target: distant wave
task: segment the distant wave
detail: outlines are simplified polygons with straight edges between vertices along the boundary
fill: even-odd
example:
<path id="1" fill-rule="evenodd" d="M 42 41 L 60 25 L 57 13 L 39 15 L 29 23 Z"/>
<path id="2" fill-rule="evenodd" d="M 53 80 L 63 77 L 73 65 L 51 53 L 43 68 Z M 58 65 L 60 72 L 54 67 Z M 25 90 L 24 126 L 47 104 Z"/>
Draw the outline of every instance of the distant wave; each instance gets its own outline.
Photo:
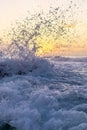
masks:
<path id="1" fill-rule="evenodd" d="M 66 56 L 68 57 L 58 56 L 54 56 L 52 57 L 51 58 L 51 59 L 56 61 L 56 60 L 60 61 L 64 61 L 68 62 L 66 61 L 73 62 L 87 62 L 87 57 L 86 56 L 84 57 L 76 57 L 78 56 L 74 57 L 72 57 Z"/>

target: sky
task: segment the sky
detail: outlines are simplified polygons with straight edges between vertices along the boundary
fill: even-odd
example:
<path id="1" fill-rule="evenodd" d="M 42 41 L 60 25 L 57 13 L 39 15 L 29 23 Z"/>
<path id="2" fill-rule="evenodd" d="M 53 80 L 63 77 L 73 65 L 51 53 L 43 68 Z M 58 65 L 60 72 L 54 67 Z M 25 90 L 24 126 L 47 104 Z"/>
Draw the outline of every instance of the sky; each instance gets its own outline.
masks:
<path id="1" fill-rule="evenodd" d="M 65 8 L 69 5 L 71 0 L 0 0 L 0 36 L 2 36 L 3 32 L 4 31 L 8 31 L 10 27 L 11 24 L 14 24 L 17 19 L 21 19 L 20 20 L 27 15 L 27 11 L 31 12 L 32 13 L 38 12 L 42 10 L 44 11 L 42 12 L 47 12 L 51 6 L 52 7 L 54 8 L 59 6 L 63 8 Z M 83 41 L 81 42 L 85 41 L 86 43 L 87 28 L 86 30 L 87 26 L 87 0 L 72 0 L 74 4 L 75 3 L 79 8 L 76 11 L 74 15 L 75 15 L 76 23 L 77 21 L 76 31 L 79 33 L 80 37 L 80 42 Z"/>
<path id="2" fill-rule="evenodd" d="M 0 32 L 7 27 L 12 23 L 14 23 L 15 20 L 19 18 L 21 18 L 27 14 L 27 11 L 34 12 L 39 11 L 37 10 L 41 10 L 45 11 L 49 10 L 50 5 L 51 6 L 54 7 L 58 6 L 62 6 L 63 3 L 63 8 L 67 6 L 70 2 L 70 0 L 0 0 Z M 87 0 L 73 0 L 73 2 L 77 4 L 79 6 L 80 10 L 84 11 L 84 12 L 82 15 L 80 11 L 79 13 L 79 18 L 84 21 L 86 20 L 87 22 L 87 17 L 86 19 L 87 13 Z"/>

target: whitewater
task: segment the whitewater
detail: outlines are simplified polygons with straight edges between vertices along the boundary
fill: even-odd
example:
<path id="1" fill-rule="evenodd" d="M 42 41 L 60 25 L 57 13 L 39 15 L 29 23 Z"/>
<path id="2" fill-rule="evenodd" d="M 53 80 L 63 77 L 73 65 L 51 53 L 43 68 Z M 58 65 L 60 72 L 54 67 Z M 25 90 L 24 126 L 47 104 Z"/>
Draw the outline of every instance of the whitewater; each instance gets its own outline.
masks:
<path id="1" fill-rule="evenodd" d="M 87 58 L 67 58 L 61 57 L 57 56 L 59 57 L 36 58 L 36 62 L 32 61 L 33 62 L 35 66 L 31 69 L 29 69 L 29 65 L 28 63 L 24 64 L 25 62 L 21 63 L 21 69 L 17 60 L 13 61 L 7 60 L 0 62 L 0 130 L 15 130 L 13 129 L 20 130 L 86 130 L 87 128 Z M 22 70 L 23 71 L 19 73 L 19 69 L 20 71 Z M 5 124 L 9 125 L 9 127 L 6 126 Z M 4 126 L 7 127 L 7 128 L 4 128 Z"/>
<path id="2" fill-rule="evenodd" d="M 36 55 L 39 51 L 43 52 L 43 48 L 47 49 L 55 42 L 58 49 L 62 47 L 67 48 L 71 48 L 72 38 L 75 43 L 75 38 L 80 40 L 73 29 L 66 26 L 70 24 L 70 25 L 74 24 L 72 12 L 76 14 L 75 9 L 74 12 L 72 10 L 74 5 L 71 0 L 71 3 L 68 9 L 61 10 L 59 7 L 55 9 L 50 9 L 48 13 L 44 15 L 43 12 L 38 14 L 30 15 L 21 22 L 16 22 L 17 25 L 15 25 L 7 36 L 10 36 L 11 42 L 7 44 L 6 48 L 3 48 L 4 43 L 0 40 L 0 130 L 87 130 L 87 57 L 80 58 L 74 57 L 69 57 L 53 56 L 43 57 Z M 66 41 L 66 43 L 62 44 L 61 41 Z M 51 54 L 50 47 L 49 49 Z"/>

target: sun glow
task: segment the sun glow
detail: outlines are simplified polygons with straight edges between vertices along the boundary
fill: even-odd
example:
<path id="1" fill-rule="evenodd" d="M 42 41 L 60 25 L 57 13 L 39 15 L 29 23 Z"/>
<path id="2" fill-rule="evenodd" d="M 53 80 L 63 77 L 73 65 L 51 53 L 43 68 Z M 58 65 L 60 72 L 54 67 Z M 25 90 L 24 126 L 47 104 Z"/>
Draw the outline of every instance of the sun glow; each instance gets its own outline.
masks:
<path id="1" fill-rule="evenodd" d="M 20 22 L 21 21 L 22 21 L 25 15 L 27 16 L 27 9 L 30 13 L 28 15 L 30 15 L 36 12 L 36 15 L 33 15 L 36 17 L 36 21 L 32 21 L 29 28 L 30 34 L 33 32 L 33 23 L 35 27 L 36 26 L 36 32 L 34 33 L 40 33 L 40 36 L 37 36 L 36 41 L 38 46 L 40 46 L 37 51 L 36 54 L 39 55 L 87 55 L 87 42 L 86 44 L 87 38 L 87 12 L 86 6 L 87 2 L 86 1 L 84 2 L 81 0 L 77 0 L 74 2 L 70 0 L 69 1 L 65 0 L 48 0 L 44 1 L 40 0 L 34 1 L 36 0 L 32 0 L 32 2 L 29 0 L 22 0 L 20 5 L 20 0 L 18 1 L 16 0 L 12 2 L 11 0 L 8 0 L 8 2 L 5 0 L 0 0 L 1 4 L 0 5 L 2 5 L 0 9 L 1 14 L 0 15 L 1 19 L 0 30 L 1 28 L 0 35 L 1 39 L 2 39 L 5 41 L 3 46 L 8 45 L 10 41 L 10 39 L 7 34 L 7 36 L 3 35 L 4 33 L 1 32 L 5 32 L 6 34 L 6 31 L 2 31 L 5 27 L 7 31 L 7 33 L 9 29 L 12 22 L 13 24 L 18 17 Z M 35 25 L 37 22 L 41 24 L 40 25 Z M 20 33 L 16 32 L 19 38 Z M 38 18 L 42 17 L 42 21 L 43 22 L 40 21 L 41 19 Z M 29 42 L 31 42 L 36 39 L 32 38 L 34 39 Z M 37 15 L 38 13 L 39 12 L 40 12 L 39 15 Z M 59 11 L 58 13 L 57 15 L 57 11 Z M 7 11 L 7 12 L 4 11 L 8 10 Z M 54 8 L 54 12 L 53 10 Z M 41 12 L 41 16 L 40 14 Z"/>

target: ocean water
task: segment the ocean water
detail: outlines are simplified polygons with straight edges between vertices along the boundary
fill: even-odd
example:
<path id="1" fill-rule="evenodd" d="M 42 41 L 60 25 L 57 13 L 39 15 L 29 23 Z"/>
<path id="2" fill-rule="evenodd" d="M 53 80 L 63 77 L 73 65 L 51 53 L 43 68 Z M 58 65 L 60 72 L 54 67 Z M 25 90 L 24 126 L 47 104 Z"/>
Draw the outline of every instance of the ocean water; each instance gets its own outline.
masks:
<path id="1" fill-rule="evenodd" d="M 4 61 L 0 62 L 0 127 L 3 123 L 7 123 L 11 126 L 14 127 L 18 130 L 87 130 L 87 58 L 72 58 L 56 57 L 40 58 L 39 57 L 32 59 L 29 63 L 27 62 L 15 60 L 11 60 L 5 59 Z"/>
<path id="2" fill-rule="evenodd" d="M 13 27 L 9 34 L 11 37 L 11 43 L 5 47 L 7 48 L 2 49 L 4 43 L 0 43 L 0 130 L 59 130 L 87 130 L 87 58 L 63 57 L 58 56 L 54 57 L 40 57 L 36 56 L 36 52 L 40 49 L 42 50 L 44 45 L 42 45 L 43 41 L 47 44 L 56 43 L 59 48 L 64 46 L 59 42 L 64 37 L 68 44 L 72 39 L 68 36 L 75 33 L 71 28 L 64 28 L 67 24 L 67 20 L 70 20 L 70 25 L 74 24 L 73 18 L 71 14 L 74 5 L 70 4 L 69 8 L 62 11 L 59 7 L 55 9 L 50 10 L 45 16 L 43 13 L 33 15 L 25 18 L 23 22 L 19 22 L 15 27 Z M 50 41 L 51 35 L 54 40 Z M 72 45 L 70 44 L 67 45 L 65 47 L 69 47 Z M 73 41 L 75 37 L 76 33 L 73 37 Z"/>

